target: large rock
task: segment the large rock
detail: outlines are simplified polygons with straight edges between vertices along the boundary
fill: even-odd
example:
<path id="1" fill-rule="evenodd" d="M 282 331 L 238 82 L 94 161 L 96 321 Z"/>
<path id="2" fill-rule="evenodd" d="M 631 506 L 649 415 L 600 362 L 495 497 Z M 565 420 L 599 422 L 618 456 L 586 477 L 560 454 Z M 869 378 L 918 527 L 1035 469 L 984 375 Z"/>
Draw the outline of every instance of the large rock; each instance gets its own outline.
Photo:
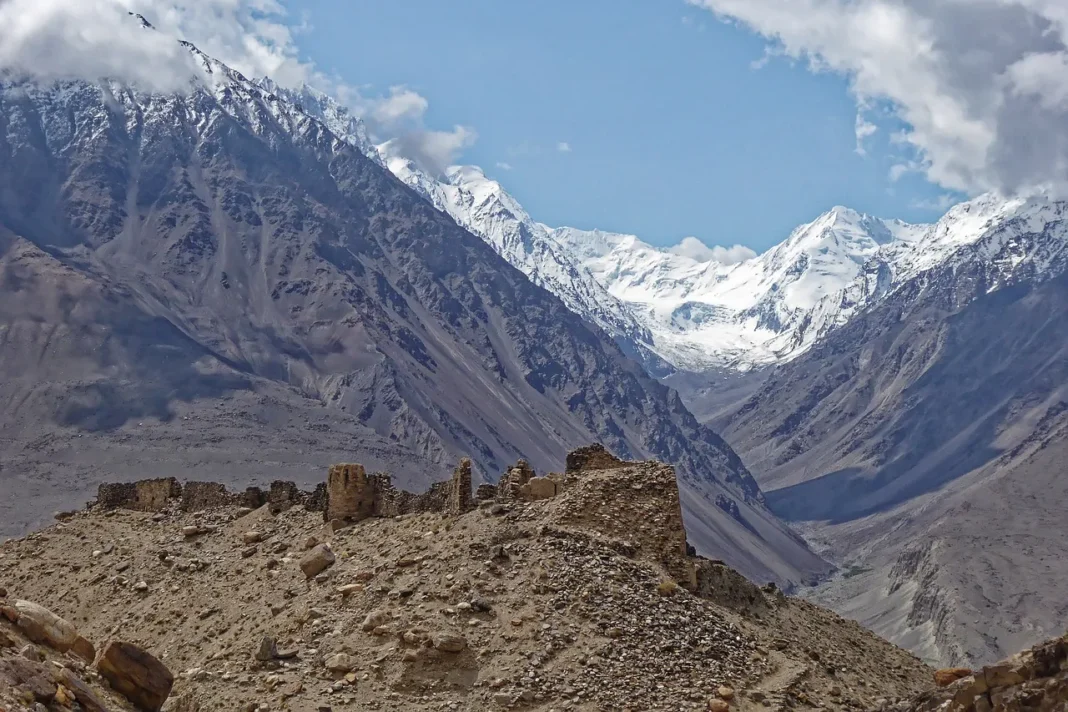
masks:
<path id="1" fill-rule="evenodd" d="M 317 575 L 335 563 L 335 556 L 329 547 L 325 544 L 319 544 L 312 549 L 300 560 L 300 568 L 308 579 L 314 578 Z"/>
<path id="2" fill-rule="evenodd" d="M 149 653 L 130 643 L 114 641 L 109 644 L 97 664 L 98 670 L 114 689 L 122 694 L 142 712 L 158 712 L 161 708 L 169 695 L 174 681 L 173 675 L 162 663 Z"/>
<path id="3" fill-rule="evenodd" d="M 72 624 L 40 605 L 28 601 L 20 600 L 15 602 L 15 608 L 18 613 L 17 625 L 25 633 L 27 637 L 36 642 L 47 644 L 61 652 L 67 652 L 78 640 L 78 633 Z"/>

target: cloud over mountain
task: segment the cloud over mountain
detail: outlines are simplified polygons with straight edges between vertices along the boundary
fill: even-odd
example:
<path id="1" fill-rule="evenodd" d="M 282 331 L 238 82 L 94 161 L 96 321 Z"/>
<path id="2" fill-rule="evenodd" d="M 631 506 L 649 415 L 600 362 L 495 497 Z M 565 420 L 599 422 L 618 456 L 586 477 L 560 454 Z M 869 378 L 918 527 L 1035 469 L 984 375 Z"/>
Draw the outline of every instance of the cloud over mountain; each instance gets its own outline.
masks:
<path id="1" fill-rule="evenodd" d="M 813 70 L 834 72 L 849 76 L 861 109 L 877 104 L 886 105 L 908 126 L 897 138 L 915 150 L 921 167 L 931 181 L 951 189 L 975 193 L 991 190 L 1009 193 L 1049 190 L 1068 195 L 1068 45 L 1068 5 L 1061 0 L 819 0 L 687 0 L 717 14 L 720 18 L 742 23 L 775 43 L 775 52 L 806 61 Z"/>

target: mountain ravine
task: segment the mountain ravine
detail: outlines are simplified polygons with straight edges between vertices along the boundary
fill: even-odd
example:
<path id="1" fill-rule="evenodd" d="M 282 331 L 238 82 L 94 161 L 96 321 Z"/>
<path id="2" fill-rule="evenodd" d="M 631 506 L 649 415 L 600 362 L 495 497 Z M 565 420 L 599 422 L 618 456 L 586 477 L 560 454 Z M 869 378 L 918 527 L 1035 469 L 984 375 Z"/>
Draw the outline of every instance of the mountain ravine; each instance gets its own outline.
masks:
<path id="1" fill-rule="evenodd" d="M 1021 206 L 1011 218 L 989 222 L 977 239 L 903 285 L 872 311 L 857 316 L 797 359 L 772 371 L 765 383 L 734 412 L 713 420 L 761 479 L 773 510 L 798 526 L 825 552 L 845 566 L 843 574 L 817 589 L 815 597 L 930 660 L 951 663 L 992 662 L 1016 650 L 1063 633 L 1068 572 L 1062 549 L 1067 529 L 1063 506 L 1068 497 L 1068 245 L 1065 235 L 1066 204 L 1036 201 Z"/>
<path id="2" fill-rule="evenodd" d="M 177 475 L 187 479 L 304 480 L 330 461 L 359 459 L 395 473 L 403 486 L 435 480 L 462 454 L 473 457 L 478 475 L 491 480 L 521 456 L 540 471 L 558 468 L 567 449 L 597 440 L 624 458 L 658 457 L 678 467 L 692 544 L 755 578 L 797 583 L 830 568 L 764 507 L 763 496 L 738 456 L 712 431 L 696 422 L 675 393 L 653 380 L 601 333 L 366 156 L 294 105 L 191 48 L 204 67 L 204 84 L 184 95 L 148 95 L 119 86 L 5 84 L 0 87 L 0 304 L 4 460 L 0 488 L 7 534 L 39 523 L 48 511 L 82 498 L 100 478 Z"/>

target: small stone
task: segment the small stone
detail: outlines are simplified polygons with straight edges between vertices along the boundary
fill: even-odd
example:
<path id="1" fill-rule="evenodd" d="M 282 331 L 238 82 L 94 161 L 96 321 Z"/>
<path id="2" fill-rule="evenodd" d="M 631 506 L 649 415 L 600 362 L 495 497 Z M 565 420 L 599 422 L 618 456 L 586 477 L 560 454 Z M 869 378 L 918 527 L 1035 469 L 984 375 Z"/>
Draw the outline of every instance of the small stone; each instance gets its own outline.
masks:
<path id="1" fill-rule="evenodd" d="M 257 553 L 258 549 L 254 546 L 250 546 L 242 550 L 241 554 L 242 558 L 249 558 L 253 556 Z"/>
<path id="2" fill-rule="evenodd" d="M 256 659 L 264 662 L 274 660 L 277 656 L 277 644 L 275 639 L 270 636 L 264 636 L 255 655 Z"/>
<path id="3" fill-rule="evenodd" d="M 300 567 L 307 579 L 312 579 L 329 567 L 333 565 L 336 560 L 334 555 L 330 548 L 324 544 L 320 544 L 311 549 L 300 561 Z"/>
<path id="4" fill-rule="evenodd" d="M 434 648 L 442 651 L 457 653 L 463 651 L 467 646 L 467 642 L 465 638 L 461 636 L 449 633 L 438 633 L 432 636 L 432 640 Z"/>
<path id="5" fill-rule="evenodd" d="M 391 620 L 391 616 L 388 612 L 381 610 L 376 610 L 368 614 L 363 621 L 361 627 L 364 632 L 370 632 Z"/>
<path id="6" fill-rule="evenodd" d="M 242 541 L 246 544 L 255 544 L 263 541 L 264 536 L 261 532 L 255 531 L 247 531 L 242 534 Z"/>
<path id="7" fill-rule="evenodd" d="M 133 586 L 134 590 L 141 593 L 147 592 L 149 589 L 148 583 L 144 581 L 140 581 Z"/>
<path id="8" fill-rule="evenodd" d="M 708 704 L 708 712 L 729 712 L 729 703 L 722 699 L 711 699 Z"/>
<path id="9" fill-rule="evenodd" d="M 734 698 L 735 692 L 733 688 L 729 686 L 724 685 L 717 688 L 717 694 L 720 699 L 725 700 L 730 700 Z"/>
<path id="10" fill-rule="evenodd" d="M 26 644 L 19 652 L 20 656 L 25 659 L 37 662 L 41 662 L 45 659 L 43 654 L 34 644 Z"/>
<path id="11" fill-rule="evenodd" d="M 356 662 L 353 657 L 345 653 L 338 653 L 327 658 L 325 662 L 326 669 L 332 672 L 339 673 L 347 673 L 352 671 L 356 666 Z"/>
<path id="12" fill-rule="evenodd" d="M 356 583 L 354 584 L 349 584 L 338 587 L 337 592 L 344 597 L 346 597 L 364 590 L 363 584 Z"/>

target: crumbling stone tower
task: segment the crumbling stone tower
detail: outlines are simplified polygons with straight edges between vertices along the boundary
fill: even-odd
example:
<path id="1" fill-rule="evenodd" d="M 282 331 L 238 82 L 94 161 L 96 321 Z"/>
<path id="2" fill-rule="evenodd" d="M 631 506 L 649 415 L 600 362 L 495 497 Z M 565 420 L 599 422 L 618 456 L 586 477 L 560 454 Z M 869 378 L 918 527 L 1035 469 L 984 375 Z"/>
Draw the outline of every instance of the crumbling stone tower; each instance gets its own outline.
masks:
<path id="1" fill-rule="evenodd" d="M 374 516 L 376 492 L 372 482 L 368 478 L 364 467 L 359 464 L 337 464 L 330 467 L 328 474 L 327 489 L 327 504 L 324 516 L 326 521 L 338 520 L 355 522 Z"/>
<path id="2" fill-rule="evenodd" d="M 468 458 L 463 458 L 455 470 L 452 478 L 449 496 L 446 506 L 447 513 L 454 515 L 461 514 L 473 508 L 472 485 L 472 461 Z"/>

